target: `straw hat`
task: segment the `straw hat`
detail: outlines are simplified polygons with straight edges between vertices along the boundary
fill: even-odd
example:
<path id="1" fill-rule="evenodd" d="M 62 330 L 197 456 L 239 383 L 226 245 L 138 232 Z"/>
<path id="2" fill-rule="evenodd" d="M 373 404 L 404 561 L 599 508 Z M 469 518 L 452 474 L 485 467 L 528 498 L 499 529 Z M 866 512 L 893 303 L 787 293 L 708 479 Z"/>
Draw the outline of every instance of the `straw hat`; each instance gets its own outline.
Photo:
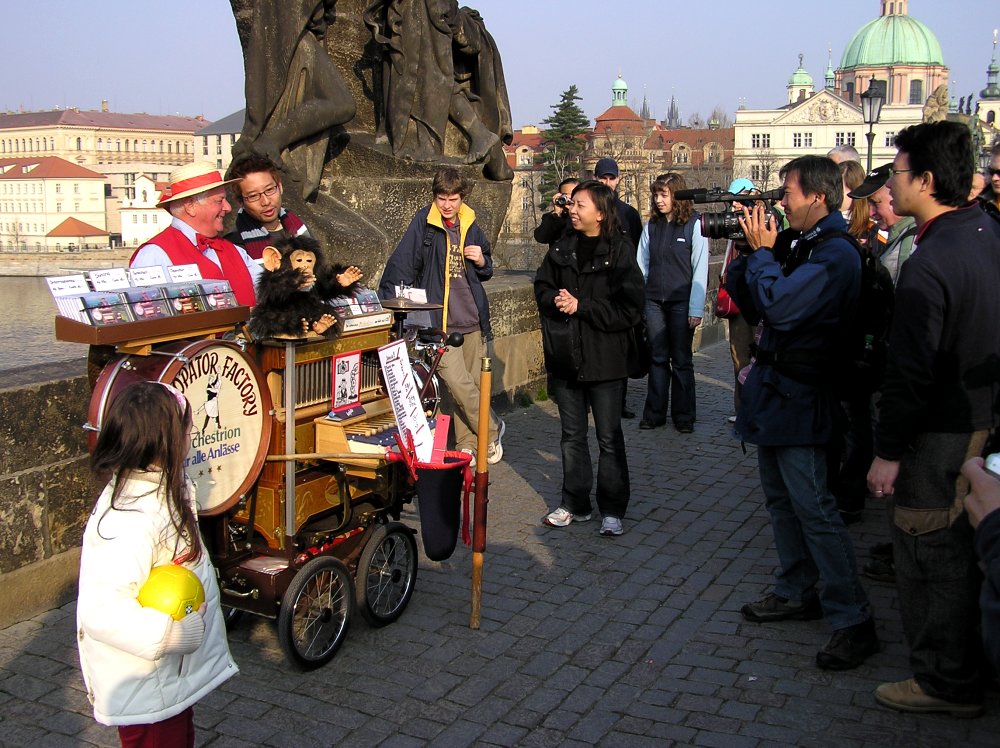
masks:
<path id="1" fill-rule="evenodd" d="M 193 196 L 239 180 L 224 180 L 219 170 L 212 163 L 204 161 L 197 161 L 179 167 L 170 173 L 168 186 L 164 190 L 156 207 L 163 207 L 171 202 Z"/>

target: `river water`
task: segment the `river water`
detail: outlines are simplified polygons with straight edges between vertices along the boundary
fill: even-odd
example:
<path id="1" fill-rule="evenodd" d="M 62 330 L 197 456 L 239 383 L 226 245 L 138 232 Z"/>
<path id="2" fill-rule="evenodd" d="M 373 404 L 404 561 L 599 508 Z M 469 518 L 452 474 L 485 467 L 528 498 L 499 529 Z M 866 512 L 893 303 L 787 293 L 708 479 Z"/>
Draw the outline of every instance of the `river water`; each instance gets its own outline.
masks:
<path id="1" fill-rule="evenodd" d="M 0 338 L 0 372 L 31 365 L 80 359 L 87 357 L 87 346 L 82 344 L 58 342 L 54 336 L 54 322 L 56 308 L 44 278 L 38 277 L 0 277 L 0 317 L 3 321 L 2 329 L 6 331 Z"/>

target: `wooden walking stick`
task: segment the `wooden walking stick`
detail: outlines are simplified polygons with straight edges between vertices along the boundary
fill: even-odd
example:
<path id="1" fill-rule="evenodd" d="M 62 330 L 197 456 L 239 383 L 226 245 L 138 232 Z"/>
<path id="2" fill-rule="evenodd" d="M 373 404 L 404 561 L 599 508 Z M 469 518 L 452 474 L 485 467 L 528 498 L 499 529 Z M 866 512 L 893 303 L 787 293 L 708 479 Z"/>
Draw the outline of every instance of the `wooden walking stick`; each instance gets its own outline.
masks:
<path id="1" fill-rule="evenodd" d="M 492 378 L 491 358 L 483 356 L 481 366 L 479 416 L 476 472 L 474 482 L 473 555 L 472 576 L 472 601 L 470 619 L 470 628 L 476 630 L 480 628 L 480 616 L 482 589 L 482 577 L 487 525 L 488 483 L 488 450 L 490 423 L 490 409 Z"/>

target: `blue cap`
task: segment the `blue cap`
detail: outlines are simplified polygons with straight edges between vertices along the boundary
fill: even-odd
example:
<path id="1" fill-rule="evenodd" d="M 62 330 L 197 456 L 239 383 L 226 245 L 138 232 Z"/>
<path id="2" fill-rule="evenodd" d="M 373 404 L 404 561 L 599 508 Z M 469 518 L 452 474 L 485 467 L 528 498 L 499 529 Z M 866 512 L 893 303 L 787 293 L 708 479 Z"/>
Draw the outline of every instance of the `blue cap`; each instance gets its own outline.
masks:
<path id="1" fill-rule="evenodd" d="M 753 191 L 755 188 L 754 184 L 747 178 L 737 178 L 732 181 L 728 189 L 729 193 L 738 194 L 744 192 Z"/>
<path id="2" fill-rule="evenodd" d="M 595 177 L 599 178 L 603 176 L 619 177 L 619 168 L 615 160 L 609 157 L 604 157 L 599 159 L 595 167 L 594 172 Z"/>

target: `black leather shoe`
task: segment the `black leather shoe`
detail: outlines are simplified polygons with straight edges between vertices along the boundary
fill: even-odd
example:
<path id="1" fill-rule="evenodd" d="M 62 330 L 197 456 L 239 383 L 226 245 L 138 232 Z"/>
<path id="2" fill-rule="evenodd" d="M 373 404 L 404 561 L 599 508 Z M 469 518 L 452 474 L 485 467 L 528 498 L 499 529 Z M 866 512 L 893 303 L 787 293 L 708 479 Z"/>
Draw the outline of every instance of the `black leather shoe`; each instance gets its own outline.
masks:
<path id="1" fill-rule="evenodd" d="M 757 623 L 790 620 L 816 620 L 822 618 L 823 613 L 818 597 L 814 596 L 801 603 L 791 603 L 786 599 L 772 593 L 755 602 L 744 605 L 740 612 L 744 619 Z"/>
<path id="2" fill-rule="evenodd" d="M 687 423 L 680 424 L 676 424 L 676 428 L 679 433 L 683 433 L 685 434 L 693 432 L 694 428 L 693 424 Z"/>
<path id="3" fill-rule="evenodd" d="M 658 428 L 664 425 L 663 423 L 657 424 L 654 423 L 645 419 L 642 419 L 639 424 L 639 429 L 648 430 Z"/>
<path id="4" fill-rule="evenodd" d="M 876 632 L 874 620 L 871 618 L 859 624 L 835 631 L 827 644 L 816 656 L 816 665 L 822 669 L 839 671 L 856 668 L 864 662 L 867 657 L 880 651 L 881 645 Z"/>

